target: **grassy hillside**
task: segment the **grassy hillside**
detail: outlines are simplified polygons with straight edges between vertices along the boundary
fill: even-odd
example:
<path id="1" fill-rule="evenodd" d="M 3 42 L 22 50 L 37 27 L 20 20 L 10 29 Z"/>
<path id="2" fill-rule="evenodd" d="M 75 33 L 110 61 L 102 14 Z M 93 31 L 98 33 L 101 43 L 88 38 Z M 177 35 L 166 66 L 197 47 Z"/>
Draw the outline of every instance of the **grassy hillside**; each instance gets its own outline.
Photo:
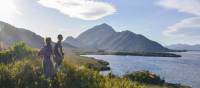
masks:
<path id="1" fill-rule="evenodd" d="M 78 66 L 86 66 L 88 68 L 92 68 L 92 69 L 100 71 L 101 70 L 110 70 L 110 68 L 106 65 L 109 65 L 109 63 L 105 61 L 101 60 L 98 60 L 94 58 L 85 57 L 83 56 L 79 56 L 75 54 L 68 52 L 70 53 L 65 53 L 68 55 L 65 55 L 65 60 L 70 63 L 74 64 Z"/>
<path id="2" fill-rule="evenodd" d="M 61 71 L 58 73 L 57 74 L 53 80 L 47 79 L 46 79 L 42 73 L 41 60 L 39 59 L 33 59 L 27 58 L 24 60 L 14 62 L 16 63 L 8 64 L 0 64 L 0 83 L 1 88 L 23 88 L 27 87 L 28 88 L 67 88 L 65 87 L 72 88 L 112 88 L 110 87 L 119 88 L 139 88 L 143 86 L 136 83 L 134 83 L 127 79 L 119 78 L 112 78 L 107 76 L 103 76 L 99 75 L 97 71 L 95 71 L 88 69 L 84 67 L 77 67 L 65 61 L 64 66 L 63 66 Z"/>
<path id="3" fill-rule="evenodd" d="M 99 65 L 98 61 L 84 57 L 74 56 L 76 55 L 71 54 L 67 54 L 64 60 L 63 65 L 61 69 L 55 76 L 53 79 L 46 78 L 43 74 L 42 67 L 42 58 L 36 56 L 37 51 L 28 47 L 22 43 L 17 43 L 12 47 L 8 50 L 0 53 L 0 59 L 4 59 L 5 57 L 8 59 L 13 59 L 7 61 L 1 60 L 0 65 L 0 87 L 3 88 L 190 88 L 179 85 L 170 85 L 163 83 L 164 84 L 157 83 L 159 84 L 154 84 L 145 82 L 141 82 L 137 80 L 133 80 L 134 76 L 140 77 L 142 78 L 146 77 L 148 80 L 149 76 L 149 74 L 145 75 L 140 75 L 144 73 L 136 73 L 140 76 L 134 75 L 136 74 L 131 74 L 124 77 L 118 77 L 111 74 L 104 76 L 99 74 L 98 70 L 92 69 L 87 68 L 87 63 L 90 63 L 95 65 Z M 14 47 L 18 47 L 19 48 L 14 48 Z M 141 80 L 145 80 L 147 79 L 143 79 Z M 153 80 L 155 79 L 150 79 Z"/>

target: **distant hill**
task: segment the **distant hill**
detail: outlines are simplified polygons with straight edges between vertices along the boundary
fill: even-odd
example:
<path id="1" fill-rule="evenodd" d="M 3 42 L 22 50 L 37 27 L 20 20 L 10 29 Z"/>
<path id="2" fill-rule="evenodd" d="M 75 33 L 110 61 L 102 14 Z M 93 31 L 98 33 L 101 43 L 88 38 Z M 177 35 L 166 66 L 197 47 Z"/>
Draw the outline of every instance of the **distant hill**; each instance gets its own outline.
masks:
<path id="1" fill-rule="evenodd" d="M 83 44 L 79 41 L 71 36 L 70 36 L 65 39 L 67 40 L 63 42 L 70 44 L 73 44 L 73 46 L 80 48 L 84 46 L 84 44 Z"/>
<path id="2" fill-rule="evenodd" d="M 2 46 L 7 46 L 7 47 L 18 41 L 22 41 L 26 43 L 28 45 L 35 48 L 41 48 L 44 44 L 44 38 L 31 31 L 21 28 L 17 28 L 7 23 L 3 22 L 0 21 L 0 41 Z M 68 49 L 71 48 L 77 48 L 69 44 L 65 43 L 64 42 L 63 47 Z"/>
<path id="3" fill-rule="evenodd" d="M 44 43 L 44 39 L 40 36 L 28 30 L 21 28 L 17 28 L 7 23 L 3 22 L 0 21 L 0 41 L 7 45 L 8 46 L 9 46 L 17 41 L 22 41 L 29 45 L 30 46 L 36 48 L 40 48 L 42 47 Z"/>
<path id="4" fill-rule="evenodd" d="M 144 36 L 142 35 L 136 34 L 130 31 L 128 31 L 116 32 L 110 25 L 103 23 L 105 24 L 98 25 L 82 33 L 76 38 L 70 37 L 66 38 L 65 42 L 78 47 L 85 48 L 92 48 L 104 50 L 121 51 L 130 51 L 132 52 L 137 51 L 154 52 L 160 52 L 171 51 L 171 50 L 164 47 L 160 44 L 154 41 L 150 40 Z"/>
<path id="5" fill-rule="evenodd" d="M 172 45 L 166 46 L 167 47 L 170 49 L 181 50 L 200 50 L 200 43 L 199 45 L 195 45 L 181 44 L 176 44 Z"/>

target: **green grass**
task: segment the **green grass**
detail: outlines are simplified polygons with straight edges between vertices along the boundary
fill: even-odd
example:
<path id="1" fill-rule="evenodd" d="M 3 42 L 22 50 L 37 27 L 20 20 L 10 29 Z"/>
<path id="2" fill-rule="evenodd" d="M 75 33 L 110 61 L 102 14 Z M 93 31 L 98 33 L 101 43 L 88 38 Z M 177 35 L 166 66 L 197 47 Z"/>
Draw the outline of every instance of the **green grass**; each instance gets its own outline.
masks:
<path id="1" fill-rule="evenodd" d="M 53 80 L 44 77 L 42 69 L 42 59 L 40 58 L 25 58 L 22 60 L 16 61 L 12 63 L 7 64 L 1 63 L 0 66 L 0 87 L 3 88 L 190 88 L 188 87 L 181 87 L 180 85 L 177 87 L 165 85 L 146 84 L 133 81 L 126 77 L 121 77 L 106 75 L 108 76 L 103 76 L 98 73 L 98 71 L 92 70 L 87 68 L 83 66 L 79 66 L 75 64 L 71 63 L 67 60 L 65 59 L 62 67 L 60 72 L 57 73 Z"/>
<path id="2" fill-rule="evenodd" d="M 67 52 L 66 51 L 65 56 L 66 61 L 77 65 L 78 66 L 83 66 L 83 65 L 89 68 L 91 68 L 95 70 L 100 70 L 98 71 L 103 70 L 104 70 L 108 69 L 109 71 L 109 67 L 107 66 L 109 63 L 104 61 L 95 59 L 96 58 L 92 58 L 81 56 L 79 56 L 69 52 Z"/>
<path id="3" fill-rule="evenodd" d="M 178 84 L 166 84 L 162 85 L 154 84 L 143 82 L 141 82 L 137 80 L 132 80 L 132 77 L 124 76 L 126 77 L 120 77 L 110 74 L 106 76 L 100 75 L 98 69 L 90 69 L 86 66 L 89 64 L 93 64 L 96 66 L 101 66 L 105 62 L 100 62 L 97 60 L 89 58 L 77 56 L 75 54 L 67 53 L 60 71 L 52 78 L 46 78 L 43 73 L 42 60 L 42 58 L 36 56 L 36 52 L 33 48 L 28 47 L 22 43 L 19 43 L 14 46 L 19 48 L 10 48 L 9 50 L 2 52 L 0 52 L 1 54 L 0 59 L 2 59 L 1 55 L 2 56 L 10 55 L 11 53 L 11 58 L 6 58 L 8 59 L 12 59 L 12 61 L 8 62 L 6 60 L 6 63 L 1 61 L 0 64 L 0 88 L 188 88 L 190 87 L 180 85 Z M 139 76 L 138 78 L 139 80 L 141 78 L 145 76 Z M 16 53 L 18 53 L 17 58 L 15 57 Z M 22 49 L 22 53 L 21 51 L 17 52 L 15 52 Z M 140 75 L 140 73 L 137 74 Z"/>
<path id="4" fill-rule="evenodd" d="M 3 88 L 46 88 L 67 88 L 65 87 L 72 88 L 143 88 L 142 85 L 135 83 L 130 80 L 123 78 L 117 78 L 119 77 L 114 78 L 107 76 L 105 76 L 99 75 L 98 71 L 95 71 L 87 68 L 83 66 L 78 66 L 70 63 L 65 60 L 67 59 L 64 60 L 64 64 L 59 73 L 57 73 L 53 80 L 44 77 L 42 70 L 42 62 L 40 58 L 35 59 L 25 58 L 24 60 L 16 61 L 13 63 L 5 64 L 1 63 L 0 66 L 0 87 Z"/>
<path id="5" fill-rule="evenodd" d="M 25 43 L 21 42 L 17 42 L 15 43 L 10 47 L 6 50 L 5 51 L 1 51 L 0 54 L 0 62 L 8 63 L 13 61 L 14 60 L 18 60 L 25 57 L 32 57 L 36 55 L 37 54 L 37 50 L 34 49 L 26 45 Z"/>
<path id="6" fill-rule="evenodd" d="M 145 71 L 137 71 L 131 74 L 129 74 L 125 75 L 125 77 L 133 81 L 136 81 L 142 83 L 150 84 L 154 84 L 163 85 L 165 82 L 165 80 L 160 78 L 161 77 L 148 71 L 144 70 Z"/>

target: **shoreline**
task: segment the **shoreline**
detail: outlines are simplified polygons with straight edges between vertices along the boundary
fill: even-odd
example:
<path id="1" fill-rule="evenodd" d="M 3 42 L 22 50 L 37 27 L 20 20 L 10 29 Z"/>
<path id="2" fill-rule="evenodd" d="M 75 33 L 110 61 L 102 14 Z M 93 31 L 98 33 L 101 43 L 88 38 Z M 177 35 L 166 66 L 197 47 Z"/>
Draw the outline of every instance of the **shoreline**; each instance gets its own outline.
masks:
<path id="1" fill-rule="evenodd" d="M 109 72 L 107 73 L 103 73 L 102 75 L 106 76 L 111 75 L 116 76 L 118 75 L 114 75 L 111 71 L 111 67 L 109 65 L 110 63 L 104 60 L 100 60 L 93 57 L 82 56 L 84 57 L 97 60 L 98 62 L 101 61 L 103 61 L 101 62 L 103 63 L 99 62 L 105 66 L 106 67 L 102 67 L 99 69 L 102 69 L 98 71 L 103 72 Z M 187 85 L 179 83 L 174 83 L 166 82 L 162 85 L 171 86 L 173 88 L 173 87 L 177 87 L 180 88 L 178 87 L 185 88 L 192 88 L 191 85 Z M 131 74 L 137 72 L 137 71 L 133 72 L 128 74 Z M 146 85 L 154 85 L 152 84 L 143 84 Z M 125 75 L 122 75 L 123 78 Z"/>
<path id="2" fill-rule="evenodd" d="M 100 60 L 93 57 L 83 56 L 86 55 L 110 55 L 125 56 L 137 56 L 152 57 L 173 57 L 178 58 L 183 56 L 175 54 L 174 54 L 170 52 L 164 52 L 160 53 L 156 52 L 76 52 L 76 56 L 77 55 L 81 57 L 85 57 L 88 58 L 92 60 L 96 60 L 100 65 L 101 63 L 101 66 L 97 66 L 93 64 L 88 64 L 87 67 L 90 68 L 96 69 L 100 71 L 110 71 L 111 69 L 109 66 L 109 62 L 108 62 L 104 60 Z"/>
<path id="3" fill-rule="evenodd" d="M 170 53 L 172 52 L 168 53 L 170 52 L 75 52 L 79 55 L 111 55 L 126 56 L 145 56 L 149 57 L 147 56 L 156 57 L 183 57 L 181 55 Z"/>

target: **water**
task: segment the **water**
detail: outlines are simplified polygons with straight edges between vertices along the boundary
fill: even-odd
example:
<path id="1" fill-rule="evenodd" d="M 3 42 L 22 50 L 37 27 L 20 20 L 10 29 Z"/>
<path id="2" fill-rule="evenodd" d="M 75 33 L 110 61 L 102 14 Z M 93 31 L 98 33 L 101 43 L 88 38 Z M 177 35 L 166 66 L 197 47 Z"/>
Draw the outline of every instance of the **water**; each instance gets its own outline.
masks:
<path id="1" fill-rule="evenodd" d="M 84 56 L 92 57 L 103 60 L 107 61 L 110 63 L 111 71 L 113 74 L 118 75 L 124 75 L 124 74 L 140 70 L 148 70 L 161 76 L 161 78 L 164 78 L 167 82 L 174 83 L 179 83 L 192 86 L 192 88 L 200 88 L 200 52 L 195 51 L 192 51 L 188 52 L 183 52 L 175 53 L 183 56 L 181 58 L 171 57 L 153 57 L 135 56 L 125 56 L 107 55 L 86 55 Z"/>

